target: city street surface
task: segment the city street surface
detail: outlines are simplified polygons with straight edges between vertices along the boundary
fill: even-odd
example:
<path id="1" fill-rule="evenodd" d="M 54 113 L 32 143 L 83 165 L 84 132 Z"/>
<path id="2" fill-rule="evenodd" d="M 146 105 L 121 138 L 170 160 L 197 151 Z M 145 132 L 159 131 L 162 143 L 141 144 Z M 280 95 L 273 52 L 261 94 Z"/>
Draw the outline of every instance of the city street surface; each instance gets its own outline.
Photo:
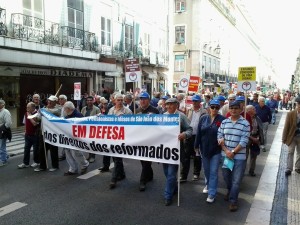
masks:
<path id="1" fill-rule="evenodd" d="M 140 225 L 167 225 L 220 224 L 245 224 L 271 146 L 282 112 L 277 113 L 277 121 L 275 125 L 269 125 L 267 151 L 260 154 L 257 161 L 256 177 L 249 176 L 247 168 L 241 187 L 239 198 L 239 208 L 237 212 L 229 212 L 228 203 L 222 199 L 227 192 L 220 169 L 218 194 L 216 200 L 213 204 L 206 203 L 207 195 L 202 193 L 204 186 L 204 177 L 202 169 L 200 181 L 192 181 L 192 171 L 190 171 L 188 182 L 180 185 L 180 207 L 177 206 L 177 196 L 175 197 L 172 206 L 165 207 L 163 195 L 165 180 L 161 164 L 153 163 L 154 180 L 148 184 L 145 192 L 139 192 L 139 178 L 141 170 L 141 165 L 139 161 L 126 159 L 124 161 L 126 179 L 117 183 L 117 187 L 113 190 L 108 189 L 112 172 L 101 173 L 96 169 L 102 166 L 102 156 L 97 155 L 95 163 L 90 164 L 87 174 L 74 176 L 62 176 L 68 168 L 66 160 L 60 162 L 60 169 L 54 172 L 44 171 L 35 173 L 32 168 L 18 169 L 17 165 L 22 163 L 24 142 L 23 141 L 24 136 L 22 128 L 14 131 L 12 143 L 8 143 L 10 157 L 8 166 L 0 168 L 0 224 L 4 225 L 65 224 L 91 224 L 110 225 L 117 224 Z M 287 217 L 286 213 L 282 210 L 281 217 Z"/>

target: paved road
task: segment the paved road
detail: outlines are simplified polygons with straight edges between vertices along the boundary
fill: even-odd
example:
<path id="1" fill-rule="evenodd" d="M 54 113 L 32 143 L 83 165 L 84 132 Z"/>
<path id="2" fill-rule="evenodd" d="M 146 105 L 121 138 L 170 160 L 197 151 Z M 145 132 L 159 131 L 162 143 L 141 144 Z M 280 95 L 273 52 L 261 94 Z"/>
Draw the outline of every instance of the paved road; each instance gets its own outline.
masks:
<path id="1" fill-rule="evenodd" d="M 1 183 L 0 194 L 0 225 L 23 224 L 105 224 L 124 224 L 133 225 L 162 224 L 166 225 L 181 224 L 244 224 L 250 209 L 269 151 L 260 153 L 257 163 L 257 177 L 252 177 L 245 175 L 241 188 L 239 210 L 234 213 L 229 212 L 227 203 L 223 199 L 226 192 L 221 173 L 219 175 L 219 184 L 218 195 L 215 203 L 209 204 L 205 202 L 207 196 L 201 193 L 204 187 L 203 171 L 201 175 L 202 179 L 196 182 L 192 181 L 192 173 L 189 177 L 190 181 L 181 185 L 180 196 L 180 207 L 177 206 L 177 199 L 169 208 L 163 205 L 163 192 L 165 181 L 162 171 L 162 164 L 153 163 L 154 175 L 154 180 L 147 186 L 147 190 L 143 193 L 138 191 L 139 178 L 141 167 L 139 161 L 126 159 L 124 161 L 127 179 L 117 184 L 116 190 L 109 190 L 108 185 L 111 177 L 111 173 L 98 174 L 97 168 L 101 166 L 102 156 L 97 156 L 96 163 L 90 165 L 88 175 L 73 177 L 64 177 L 62 173 L 68 169 L 65 161 L 60 162 L 60 170 L 53 172 L 35 172 L 30 168 L 19 170 L 17 166 L 22 160 L 22 154 L 18 155 L 18 151 L 22 150 L 22 132 L 15 133 L 8 153 L 16 155 L 11 157 L 8 165 L 0 169 L 0 179 Z M 278 124 L 269 126 L 269 143 L 266 148 L 269 149 Z M 280 112 L 277 117 L 280 118 Z"/>

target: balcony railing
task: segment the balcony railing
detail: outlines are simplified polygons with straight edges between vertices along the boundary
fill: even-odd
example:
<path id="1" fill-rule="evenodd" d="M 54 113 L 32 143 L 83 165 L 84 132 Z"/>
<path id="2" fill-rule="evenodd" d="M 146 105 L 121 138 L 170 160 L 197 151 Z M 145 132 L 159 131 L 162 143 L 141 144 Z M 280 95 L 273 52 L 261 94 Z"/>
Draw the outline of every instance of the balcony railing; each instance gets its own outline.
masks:
<path id="1" fill-rule="evenodd" d="M 23 14 L 15 13 L 17 14 L 12 14 L 12 25 L 13 37 L 24 39 L 31 41 L 45 43 L 47 43 L 55 45 L 59 45 L 59 24 L 44 20 L 40 18 L 29 16 Z"/>
<path id="2" fill-rule="evenodd" d="M 46 43 L 54 45 L 75 48 L 88 51 L 98 51 L 97 39 L 95 34 L 90 32 L 66 26 L 60 26 L 59 24 L 44 20 L 40 18 L 30 16 L 18 13 L 14 13 L 16 14 L 12 14 L 12 35 L 13 37 L 27 40 L 37 42 Z"/>
<path id="3" fill-rule="evenodd" d="M 0 9 L 0 35 L 7 35 L 6 19 L 6 10 L 1 8 Z"/>
<path id="4" fill-rule="evenodd" d="M 70 27 L 66 26 L 62 26 L 61 29 L 61 34 L 62 46 L 81 49 L 81 50 L 94 51 L 98 51 L 97 44 L 97 40 L 95 34 L 87 31 L 83 31 L 83 30 Z"/>

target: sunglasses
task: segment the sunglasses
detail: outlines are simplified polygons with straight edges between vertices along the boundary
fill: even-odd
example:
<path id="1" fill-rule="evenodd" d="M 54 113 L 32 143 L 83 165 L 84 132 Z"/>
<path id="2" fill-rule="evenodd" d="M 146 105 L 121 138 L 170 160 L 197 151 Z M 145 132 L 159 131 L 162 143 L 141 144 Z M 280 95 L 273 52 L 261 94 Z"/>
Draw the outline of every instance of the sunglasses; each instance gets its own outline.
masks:
<path id="1" fill-rule="evenodd" d="M 216 110 L 214 109 L 218 110 L 221 108 L 218 106 L 210 106 L 210 109 Z"/>
<path id="2" fill-rule="evenodd" d="M 233 110 L 237 110 L 241 108 L 237 107 L 230 107 L 229 109 Z"/>
<path id="3" fill-rule="evenodd" d="M 234 101 L 236 99 L 227 99 L 230 101 Z"/>

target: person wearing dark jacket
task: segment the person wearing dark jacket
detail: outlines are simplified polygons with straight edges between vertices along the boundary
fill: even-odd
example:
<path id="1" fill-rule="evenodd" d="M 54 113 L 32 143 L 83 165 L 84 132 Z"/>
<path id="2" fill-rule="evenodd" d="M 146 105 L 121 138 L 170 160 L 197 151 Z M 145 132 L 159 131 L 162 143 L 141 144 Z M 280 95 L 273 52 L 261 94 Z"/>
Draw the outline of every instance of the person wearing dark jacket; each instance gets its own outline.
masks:
<path id="1" fill-rule="evenodd" d="M 65 149 L 66 159 L 69 165 L 69 170 L 63 174 L 65 175 L 65 176 L 78 174 L 77 173 L 79 172 L 79 167 L 78 163 L 80 164 L 81 170 L 81 174 L 82 174 L 86 173 L 89 163 L 86 159 L 82 152 L 78 150 L 69 149 Z M 64 105 L 64 111 L 66 115 L 65 119 L 72 118 L 80 118 L 84 116 L 80 113 L 80 112 L 76 110 L 74 105 L 71 101 L 67 101 Z"/>
<path id="2" fill-rule="evenodd" d="M 150 104 L 150 96 L 147 92 L 143 92 L 139 95 L 140 99 L 140 107 L 137 109 L 136 114 L 159 114 L 159 113 L 158 109 L 151 105 Z M 140 183 L 139 190 L 141 191 L 145 191 L 146 187 L 146 183 L 153 180 L 153 173 L 152 166 L 151 168 L 152 162 L 150 161 L 145 161 L 141 160 L 142 170 L 140 178 Z"/>
<path id="3" fill-rule="evenodd" d="M 209 203 L 213 203 L 215 199 L 217 191 L 218 179 L 218 169 L 221 157 L 221 152 L 222 148 L 218 143 L 217 137 L 218 129 L 225 118 L 221 115 L 218 112 L 220 108 L 220 104 L 219 100 L 214 99 L 209 102 L 210 110 L 210 114 L 202 116 L 199 121 L 198 128 L 195 141 L 195 147 L 196 155 L 200 150 L 202 157 L 202 161 L 204 169 L 204 173 L 206 178 L 206 185 L 204 189 L 203 188 L 203 193 L 208 193 L 207 202 Z"/>
<path id="4" fill-rule="evenodd" d="M 255 172 L 254 172 L 256 165 L 256 161 L 257 157 L 260 153 L 260 148 L 259 146 L 264 144 L 263 125 L 261 119 L 256 115 L 256 111 L 254 106 L 249 104 L 246 108 L 247 114 L 248 112 L 251 117 L 252 125 L 252 130 L 251 130 L 249 139 L 247 156 L 248 158 L 248 154 L 250 151 L 250 158 L 249 175 L 252 176 L 256 176 Z"/>
<path id="5" fill-rule="evenodd" d="M 267 137 L 268 126 L 271 122 L 272 118 L 272 114 L 270 108 L 266 105 L 265 104 L 265 98 L 263 97 L 259 97 L 258 101 L 259 105 L 255 107 L 257 116 L 260 118 L 263 124 L 264 142 L 264 146 L 263 143 L 260 147 L 264 152 L 266 151 Z"/>

